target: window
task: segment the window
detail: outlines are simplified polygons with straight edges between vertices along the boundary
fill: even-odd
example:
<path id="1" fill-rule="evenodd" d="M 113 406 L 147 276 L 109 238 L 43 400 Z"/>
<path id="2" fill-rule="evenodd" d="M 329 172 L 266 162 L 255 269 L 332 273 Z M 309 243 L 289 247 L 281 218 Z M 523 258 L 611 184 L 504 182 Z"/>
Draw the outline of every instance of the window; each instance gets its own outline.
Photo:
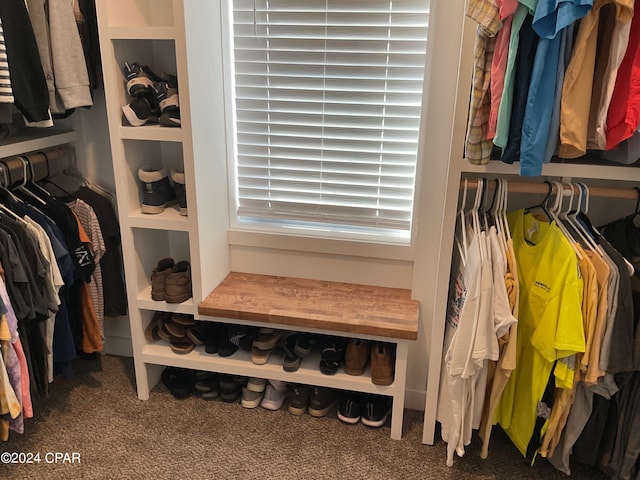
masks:
<path id="1" fill-rule="evenodd" d="M 406 240 L 410 238 L 424 71 L 429 1 L 424 0 L 232 0 L 234 89 L 236 215 L 239 223 L 342 232 L 378 234 Z"/>

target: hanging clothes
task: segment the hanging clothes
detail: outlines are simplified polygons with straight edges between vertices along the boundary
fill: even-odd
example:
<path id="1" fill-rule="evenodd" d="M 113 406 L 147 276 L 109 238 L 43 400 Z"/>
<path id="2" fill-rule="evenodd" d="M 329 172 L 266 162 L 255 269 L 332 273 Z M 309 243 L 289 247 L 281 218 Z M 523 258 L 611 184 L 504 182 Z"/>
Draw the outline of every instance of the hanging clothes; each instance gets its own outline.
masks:
<path id="1" fill-rule="evenodd" d="M 554 223 L 541 222 L 520 210 L 509 217 L 512 233 L 521 289 L 519 315 L 517 368 L 510 377 L 501 399 L 496 415 L 498 421 L 521 453 L 526 455 L 536 424 L 536 418 L 545 412 L 541 400 L 557 360 L 585 350 L 581 304 L 583 286 L 573 249 Z M 567 375 L 561 378 L 558 371 L 554 376 L 556 386 L 560 388 L 573 388 L 573 375 Z"/>

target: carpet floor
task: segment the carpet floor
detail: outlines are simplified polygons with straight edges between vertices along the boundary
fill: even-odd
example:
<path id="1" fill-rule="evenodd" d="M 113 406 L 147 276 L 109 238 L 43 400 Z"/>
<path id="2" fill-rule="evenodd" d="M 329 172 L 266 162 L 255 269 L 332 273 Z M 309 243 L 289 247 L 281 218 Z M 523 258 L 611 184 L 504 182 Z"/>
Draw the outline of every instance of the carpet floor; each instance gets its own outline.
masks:
<path id="1" fill-rule="evenodd" d="M 390 440 L 390 422 L 376 430 L 360 424 L 346 426 L 336 418 L 335 413 L 323 418 L 290 415 L 286 410 L 245 409 L 238 403 L 229 404 L 218 400 L 206 401 L 196 397 L 178 401 L 161 385 L 155 387 L 147 401 L 136 399 L 133 359 L 106 355 L 95 361 L 80 361 L 75 366 L 76 375 L 73 380 L 56 379 L 50 387 L 50 398 L 34 403 L 35 418 L 26 420 L 24 435 L 10 433 L 9 441 L 0 447 L 1 451 L 40 454 L 40 464 L 0 464 L 0 478 L 23 479 L 254 479 L 296 478 L 348 479 L 567 479 L 542 458 L 532 467 L 526 466 L 521 456 L 500 429 L 495 428 L 488 460 L 479 458 L 479 441 L 475 438 L 464 457 L 456 458 L 452 468 L 445 467 L 446 445 L 440 440 L 434 446 L 422 445 L 422 412 L 406 410 L 403 440 Z M 572 478 L 584 480 L 607 478 L 596 470 L 580 465 L 572 465 Z"/>

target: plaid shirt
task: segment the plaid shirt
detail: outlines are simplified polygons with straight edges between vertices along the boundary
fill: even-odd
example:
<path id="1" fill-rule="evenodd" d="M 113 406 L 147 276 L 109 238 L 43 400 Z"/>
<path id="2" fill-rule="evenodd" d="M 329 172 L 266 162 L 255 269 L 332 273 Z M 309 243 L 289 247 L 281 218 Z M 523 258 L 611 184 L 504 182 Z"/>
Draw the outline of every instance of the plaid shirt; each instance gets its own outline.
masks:
<path id="1" fill-rule="evenodd" d="M 491 141 L 487 139 L 487 135 L 491 104 L 490 89 L 491 66 L 496 42 L 496 35 L 502 26 L 502 22 L 499 16 L 498 0 L 470 0 L 467 10 L 467 16 L 478 23 L 476 35 L 474 59 L 474 68 L 465 145 L 465 156 L 470 163 L 477 164 L 488 164 L 493 146 Z"/>

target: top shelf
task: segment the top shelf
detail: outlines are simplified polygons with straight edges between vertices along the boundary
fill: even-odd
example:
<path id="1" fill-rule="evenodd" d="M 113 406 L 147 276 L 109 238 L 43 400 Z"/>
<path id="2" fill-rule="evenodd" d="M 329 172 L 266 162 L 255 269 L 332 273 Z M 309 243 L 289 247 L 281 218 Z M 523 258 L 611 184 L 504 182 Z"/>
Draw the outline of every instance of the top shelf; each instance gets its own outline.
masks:
<path id="1" fill-rule="evenodd" d="M 107 22 L 110 27 L 133 27 L 130 29 L 144 27 L 175 27 L 174 14 L 174 2 L 171 0 L 109 0 L 107 3 Z"/>
<path id="2" fill-rule="evenodd" d="M 50 128 L 46 129 L 36 128 L 27 128 L 19 131 L 15 134 L 0 141 L 0 157 L 4 158 L 22 154 L 74 142 L 77 138 L 77 134 L 73 131 Z"/>
<path id="3" fill-rule="evenodd" d="M 640 168 L 628 166 L 568 163 L 552 163 L 543 165 L 542 176 L 557 177 L 567 177 L 587 179 L 601 179 L 623 181 L 633 181 L 640 182 Z M 509 164 L 504 163 L 498 160 L 491 161 L 486 165 L 473 165 L 465 160 L 461 169 L 462 173 L 492 174 L 503 175 L 519 175 L 519 163 Z"/>

